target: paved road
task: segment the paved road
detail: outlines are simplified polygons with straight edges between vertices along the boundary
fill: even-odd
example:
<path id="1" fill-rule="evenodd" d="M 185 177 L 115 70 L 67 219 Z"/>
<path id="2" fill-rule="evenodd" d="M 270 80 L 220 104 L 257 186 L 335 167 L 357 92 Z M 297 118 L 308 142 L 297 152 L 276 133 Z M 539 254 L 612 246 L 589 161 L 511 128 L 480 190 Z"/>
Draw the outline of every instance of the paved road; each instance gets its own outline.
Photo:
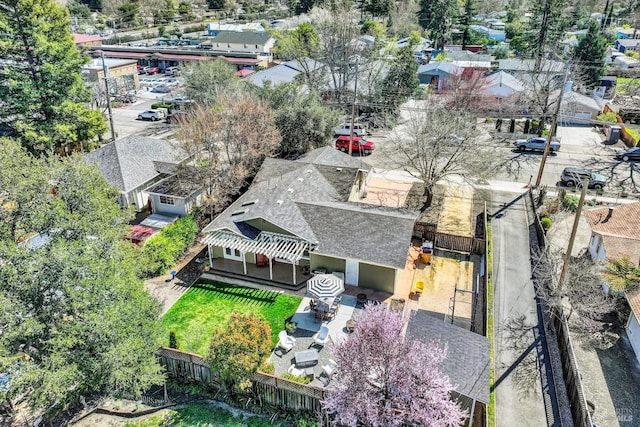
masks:
<path id="1" fill-rule="evenodd" d="M 494 301 L 494 334 L 496 427 L 559 426 L 555 391 L 552 386 L 551 371 L 541 318 L 536 302 L 531 273 L 529 241 L 530 225 L 529 211 L 526 205 L 526 193 L 501 191 L 494 191 L 492 205 L 492 229 Z"/>
<path id="2" fill-rule="evenodd" d="M 564 188 L 559 180 L 562 170 L 566 167 L 584 167 L 602 174 L 611 181 L 605 188 L 605 195 L 612 197 L 619 196 L 623 189 L 630 194 L 640 195 L 640 180 L 633 181 L 640 173 L 640 164 L 614 160 L 615 151 L 624 148 L 621 142 L 611 146 L 604 145 L 602 141 L 604 137 L 595 128 L 584 126 L 559 126 L 558 134 L 562 142 L 561 151 L 550 155 L 547 159 L 541 183 L 550 188 L 559 187 Z M 492 171 L 492 179 L 520 182 L 523 186 L 531 180 L 535 183 L 543 153 L 533 152 L 519 152 L 514 149 L 511 140 L 494 140 L 487 134 L 479 149 L 485 151 L 489 151 L 496 161 L 497 165 Z M 364 160 L 376 167 L 389 169 L 398 168 L 402 162 L 399 155 L 393 151 L 388 139 L 390 132 L 386 130 L 372 132 L 369 138 L 376 143 L 376 151 Z M 589 190 L 588 198 L 596 197 L 595 190 Z M 403 129 L 401 124 L 395 131 Z"/>

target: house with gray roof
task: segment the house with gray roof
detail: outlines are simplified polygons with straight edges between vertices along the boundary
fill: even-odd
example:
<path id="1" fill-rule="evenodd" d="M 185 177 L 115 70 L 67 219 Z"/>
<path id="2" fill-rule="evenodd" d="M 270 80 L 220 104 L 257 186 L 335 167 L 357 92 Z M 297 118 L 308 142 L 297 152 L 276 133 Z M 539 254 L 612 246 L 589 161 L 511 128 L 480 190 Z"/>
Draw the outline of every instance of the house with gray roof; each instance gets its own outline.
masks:
<path id="1" fill-rule="evenodd" d="M 87 163 L 95 165 L 100 171 L 110 185 L 118 189 L 119 193 L 118 202 L 123 209 L 133 205 L 138 213 L 148 206 L 149 195 L 145 190 L 172 174 L 176 169 L 178 165 L 188 160 L 188 156 L 168 141 L 164 140 L 134 135 L 118 139 L 97 149 L 85 155 L 84 159 Z M 153 207 L 157 211 L 161 211 L 161 205 Z"/>
<path id="2" fill-rule="evenodd" d="M 266 58 L 271 58 L 273 49 L 276 39 L 266 32 L 227 31 L 221 31 L 209 41 L 213 50 L 231 53 L 252 53 L 257 54 L 261 57 Z"/>
<path id="3" fill-rule="evenodd" d="M 406 337 L 430 345 L 434 344 L 440 347 L 447 347 L 447 355 L 441 366 L 442 372 L 447 375 L 457 395 L 455 396 L 464 410 L 468 411 L 470 418 L 474 418 L 483 413 L 490 400 L 489 377 L 489 340 L 485 337 L 444 321 L 423 310 L 417 310 L 411 314 L 406 333 Z"/>
<path id="4" fill-rule="evenodd" d="M 394 293 L 399 270 L 404 270 L 417 211 L 369 205 L 361 202 L 364 197 L 369 176 L 370 166 L 331 147 L 314 150 L 295 161 L 266 158 L 250 188 L 203 230 L 209 250 L 209 260 L 213 272 L 296 289 L 303 287 L 310 271 L 320 271 L 344 274 L 346 284 Z"/>

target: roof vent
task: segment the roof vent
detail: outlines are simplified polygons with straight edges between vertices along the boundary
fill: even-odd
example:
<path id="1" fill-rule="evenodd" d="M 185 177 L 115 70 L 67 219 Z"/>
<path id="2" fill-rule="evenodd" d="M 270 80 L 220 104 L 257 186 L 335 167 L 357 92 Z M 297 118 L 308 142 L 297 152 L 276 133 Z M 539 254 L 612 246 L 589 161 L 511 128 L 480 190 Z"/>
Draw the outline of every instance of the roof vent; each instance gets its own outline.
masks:
<path id="1" fill-rule="evenodd" d="M 342 168 L 341 167 L 337 167 L 336 170 L 337 172 L 341 172 L 342 170 Z"/>
<path id="2" fill-rule="evenodd" d="M 258 202 L 259 199 L 254 199 L 256 200 L 249 200 L 242 203 L 242 206 L 249 206 L 254 204 Z"/>
<path id="3" fill-rule="evenodd" d="M 246 213 L 246 210 L 237 210 L 233 212 L 232 211 L 231 216 L 235 216 L 240 215 Z"/>
<path id="4" fill-rule="evenodd" d="M 294 189 L 292 188 L 288 188 L 288 190 L 286 190 L 290 193 L 293 193 L 294 191 Z"/>
<path id="5" fill-rule="evenodd" d="M 306 170 L 305 172 L 308 174 L 312 173 L 312 170 L 310 169 Z"/>
<path id="6" fill-rule="evenodd" d="M 297 179 L 297 181 L 302 182 L 304 181 L 304 179 L 300 177 L 300 178 Z"/>
<path id="7" fill-rule="evenodd" d="M 276 203 L 280 205 L 281 204 L 283 203 L 283 200 L 277 200 L 277 202 Z"/>

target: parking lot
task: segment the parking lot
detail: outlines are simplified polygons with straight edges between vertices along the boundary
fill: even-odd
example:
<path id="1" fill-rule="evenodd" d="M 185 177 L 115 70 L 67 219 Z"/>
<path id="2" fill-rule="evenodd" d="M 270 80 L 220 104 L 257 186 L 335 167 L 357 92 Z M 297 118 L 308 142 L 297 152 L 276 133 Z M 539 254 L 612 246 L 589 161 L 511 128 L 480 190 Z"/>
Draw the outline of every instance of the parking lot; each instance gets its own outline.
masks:
<path id="1" fill-rule="evenodd" d="M 169 138 L 175 131 L 175 127 L 169 125 L 163 120 L 156 121 L 138 120 L 140 113 L 151 109 L 153 104 L 159 102 L 170 102 L 175 98 L 184 99 L 183 82 L 182 78 L 157 74 L 153 75 L 139 74 L 140 89 L 133 93 L 135 102 L 129 103 L 114 102 L 113 115 L 114 126 L 117 138 L 135 135 L 163 138 Z M 160 85 L 167 86 L 168 91 L 164 93 L 152 92 L 153 88 Z M 105 137 L 110 139 L 110 130 Z"/>

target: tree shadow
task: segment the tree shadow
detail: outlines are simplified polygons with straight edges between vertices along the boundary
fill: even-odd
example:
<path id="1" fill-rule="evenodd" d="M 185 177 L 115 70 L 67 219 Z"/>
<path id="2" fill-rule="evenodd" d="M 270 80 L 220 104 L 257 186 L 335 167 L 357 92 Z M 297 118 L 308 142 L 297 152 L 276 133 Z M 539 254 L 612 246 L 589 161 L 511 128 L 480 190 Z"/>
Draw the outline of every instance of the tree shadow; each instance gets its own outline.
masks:
<path id="1" fill-rule="evenodd" d="M 620 160 L 612 159 L 608 161 L 604 161 L 600 158 L 593 157 L 582 164 L 587 168 L 606 177 L 609 181 L 607 187 L 608 191 L 616 191 L 634 193 L 640 193 L 640 163 L 632 161 L 626 162 Z"/>
<path id="2" fill-rule="evenodd" d="M 197 292 L 206 292 L 214 295 L 218 298 L 236 301 L 241 301 L 253 305 L 270 305 L 275 303 L 276 299 L 280 294 L 266 290 L 249 288 L 233 285 L 221 283 L 212 283 L 200 281 L 191 286 L 192 291 Z"/>

